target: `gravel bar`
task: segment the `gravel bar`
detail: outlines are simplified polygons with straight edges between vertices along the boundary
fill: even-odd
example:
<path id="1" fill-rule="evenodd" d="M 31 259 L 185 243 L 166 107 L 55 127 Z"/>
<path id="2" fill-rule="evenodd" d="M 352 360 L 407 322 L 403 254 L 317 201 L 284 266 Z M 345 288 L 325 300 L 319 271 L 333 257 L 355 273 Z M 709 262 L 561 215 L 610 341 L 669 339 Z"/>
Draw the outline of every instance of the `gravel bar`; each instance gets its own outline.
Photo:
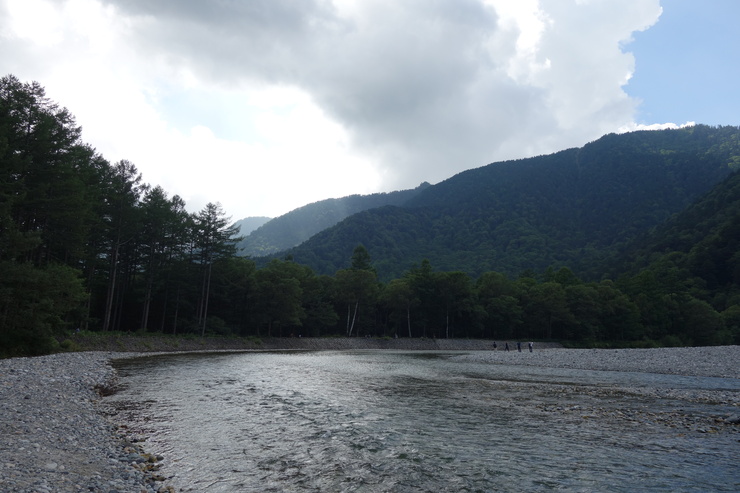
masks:
<path id="1" fill-rule="evenodd" d="M 622 349 L 576 349 L 551 348 L 539 349 L 535 343 L 533 353 L 528 351 L 526 344 L 522 344 L 522 353 L 517 352 L 515 344 L 510 343 L 510 352 L 503 351 L 501 342 L 496 351 L 475 352 L 465 356 L 466 358 L 491 363 L 590 370 L 652 373 L 707 377 L 740 378 L 740 346 L 725 346 L 678 348 Z"/>
<path id="2" fill-rule="evenodd" d="M 115 378 L 115 373 L 109 363 L 112 358 L 126 355 L 118 353 L 86 352 L 57 354 L 31 358 L 17 358 L 0 360 L 0 491 L 30 493 L 98 492 L 111 493 L 150 493 L 158 491 L 169 491 L 165 485 L 152 481 L 152 473 L 144 471 L 151 460 L 136 444 L 127 443 L 117 431 L 117 427 L 104 416 L 100 409 L 100 395 L 98 390 L 106 388 Z"/>
<path id="3" fill-rule="evenodd" d="M 156 475 L 158 457 L 149 456 L 138 444 L 128 442 L 106 413 L 99 393 L 114 384 L 116 376 L 110 364 L 111 359 L 138 356 L 142 353 L 96 352 L 58 354 L 38 357 L 0 360 L 0 491 L 28 493 L 102 492 L 107 493 L 149 493 L 175 491 Z M 740 346 L 688 348 L 596 350 L 586 349 L 540 349 L 535 345 L 534 352 L 502 351 L 500 345 L 497 351 L 477 351 L 459 356 L 483 363 L 528 365 L 544 367 L 658 373 L 738 379 L 740 375 Z M 724 395 L 722 400 L 731 405 L 740 405 L 737 391 Z"/>

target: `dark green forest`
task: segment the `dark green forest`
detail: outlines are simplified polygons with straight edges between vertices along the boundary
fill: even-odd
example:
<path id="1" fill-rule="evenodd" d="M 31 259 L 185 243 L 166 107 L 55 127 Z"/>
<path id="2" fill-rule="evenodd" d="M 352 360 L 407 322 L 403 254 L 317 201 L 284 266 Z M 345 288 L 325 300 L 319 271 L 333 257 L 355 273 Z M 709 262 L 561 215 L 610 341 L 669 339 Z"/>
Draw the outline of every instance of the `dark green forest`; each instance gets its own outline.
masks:
<path id="1" fill-rule="evenodd" d="M 611 263 L 633 242 L 687 207 L 740 166 L 740 131 L 735 127 L 697 126 L 678 130 L 647 131 L 605 136 L 583 147 L 533 158 L 497 163 L 463 172 L 426 189 L 401 206 L 380 208 L 354 215 L 286 253 L 323 274 L 331 274 L 341 267 L 358 243 L 364 244 L 376 260 L 376 268 L 381 279 L 389 280 L 400 276 L 412 266 L 427 258 L 439 270 L 461 270 L 475 277 L 487 271 L 498 271 L 514 277 L 527 270 L 541 272 L 552 266 L 567 266 L 582 279 L 599 281 L 606 271 L 615 276 Z"/>
<path id="2" fill-rule="evenodd" d="M 39 354 L 60 350 L 58 341 L 73 331 L 255 336 L 362 336 L 560 340 L 574 344 L 622 346 L 732 344 L 740 342 L 740 253 L 740 176 L 732 172 L 740 160 L 739 130 L 734 127 L 708 127 L 607 136 L 587 146 L 531 160 L 501 163 L 470 171 L 420 191 L 403 204 L 363 211 L 310 239 L 308 248 L 259 262 L 237 255 L 235 231 L 219 203 L 211 203 L 196 213 L 187 213 L 183 199 L 144 182 L 135 165 L 127 160 L 111 163 L 84 142 L 73 115 L 46 97 L 43 87 L 7 76 L 0 79 L 0 356 Z M 487 169 L 504 170 L 494 179 L 487 178 Z"/>

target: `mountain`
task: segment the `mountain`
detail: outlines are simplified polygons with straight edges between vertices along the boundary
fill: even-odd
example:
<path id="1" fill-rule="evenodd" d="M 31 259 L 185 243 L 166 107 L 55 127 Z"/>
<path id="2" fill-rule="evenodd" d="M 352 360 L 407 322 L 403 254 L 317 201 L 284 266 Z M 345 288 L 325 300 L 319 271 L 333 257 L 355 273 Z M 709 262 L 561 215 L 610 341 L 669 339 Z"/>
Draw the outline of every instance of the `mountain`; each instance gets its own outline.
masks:
<path id="1" fill-rule="evenodd" d="M 676 291 L 676 283 L 711 293 L 714 298 L 721 297 L 726 298 L 725 304 L 715 299 L 712 304 L 723 310 L 727 305 L 740 303 L 740 293 L 735 292 L 740 284 L 740 202 L 740 173 L 733 173 L 709 192 L 691 205 L 651 231 L 628 248 L 614 264 L 615 274 L 637 275 L 647 269 L 655 273 L 668 269 L 673 270 L 674 284 L 671 288 Z"/>
<path id="2" fill-rule="evenodd" d="M 619 273 L 617 284 L 620 290 L 634 301 L 641 316 L 641 325 L 646 328 L 644 336 L 667 345 L 705 345 L 737 343 L 740 338 L 740 231 L 740 173 L 735 172 L 687 208 L 652 230 L 629 246 L 611 266 L 614 272 Z"/>
<path id="3" fill-rule="evenodd" d="M 497 163 L 460 173 L 436 185 L 428 187 L 404 204 L 363 211 L 318 234 L 299 246 L 283 253 L 323 274 L 331 274 L 346 266 L 355 246 L 362 243 L 370 254 L 381 280 L 397 277 L 426 258 L 436 270 L 461 270 L 474 276 L 490 270 L 515 276 L 527 270 L 540 272 L 551 266 L 567 266 L 584 279 L 598 279 L 604 274 L 607 263 L 634 241 L 688 206 L 740 166 L 740 129 L 736 127 L 711 127 L 699 125 L 683 129 L 610 134 L 584 146 L 544 156 Z"/>
<path id="4" fill-rule="evenodd" d="M 255 217 L 247 217 L 239 220 L 234 223 L 234 227 L 238 228 L 238 236 L 244 236 L 248 235 L 256 229 L 272 219 L 268 217 L 257 216 Z"/>
<path id="5" fill-rule="evenodd" d="M 425 182 L 414 189 L 367 195 L 353 195 L 341 198 L 328 199 L 320 201 L 301 207 L 269 221 L 244 238 L 237 246 L 237 251 L 243 256 L 263 256 L 282 251 L 300 244 L 315 234 L 336 224 L 350 215 L 370 209 L 390 205 L 402 205 L 422 191 L 431 185 Z"/>

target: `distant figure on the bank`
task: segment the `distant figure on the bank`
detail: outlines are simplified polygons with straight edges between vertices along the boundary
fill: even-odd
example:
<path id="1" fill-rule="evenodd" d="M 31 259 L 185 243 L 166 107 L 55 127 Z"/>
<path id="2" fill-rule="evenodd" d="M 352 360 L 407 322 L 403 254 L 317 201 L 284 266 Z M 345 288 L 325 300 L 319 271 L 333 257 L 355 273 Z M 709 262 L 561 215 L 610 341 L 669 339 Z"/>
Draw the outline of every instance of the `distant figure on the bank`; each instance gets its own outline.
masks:
<path id="1" fill-rule="evenodd" d="M 505 351 L 509 352 L 507 351 L 509 351 L 509 346 L 507 341 L 505 344 Z"/>
<path id="2" fill-rule="evenodd" d="M 494 340 L 493 345 L 494 350 L 497 349 L 497 344 Z"/>
<path id="3" fill-rule="evenodd" d="M 521 352 L 521 342 L 517 342 L 517 348 L 518 352 Z"/>
<path id="4" fill-rule="evenodd" d="M 531 342 L 528 343 L 529 352 L 533 352 L 533 343 Z"/>

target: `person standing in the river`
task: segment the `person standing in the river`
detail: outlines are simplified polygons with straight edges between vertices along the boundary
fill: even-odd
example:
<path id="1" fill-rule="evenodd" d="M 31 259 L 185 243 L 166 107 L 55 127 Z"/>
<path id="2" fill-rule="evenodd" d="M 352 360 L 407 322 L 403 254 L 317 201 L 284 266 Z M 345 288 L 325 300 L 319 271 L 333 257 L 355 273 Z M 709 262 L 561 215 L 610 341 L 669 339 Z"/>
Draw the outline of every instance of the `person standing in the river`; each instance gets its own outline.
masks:
<path id="1" fill-rule="evenodd" d="M 509 346 L 507 341 L 505 344 L 505 351 L 508 352 L 509 350 Z"/>
<path id="2" fill-rule="evenodd" d="M 521 352 L 521 342 L 517 342 L 517 348 L 518 352 Z"/>
<path id="3" fill-rule="evenodd" d="M 528 344 L 529 351 L 530 353 L 533 352 L 533 344 L 534 343 L 530 342 Z"/>

